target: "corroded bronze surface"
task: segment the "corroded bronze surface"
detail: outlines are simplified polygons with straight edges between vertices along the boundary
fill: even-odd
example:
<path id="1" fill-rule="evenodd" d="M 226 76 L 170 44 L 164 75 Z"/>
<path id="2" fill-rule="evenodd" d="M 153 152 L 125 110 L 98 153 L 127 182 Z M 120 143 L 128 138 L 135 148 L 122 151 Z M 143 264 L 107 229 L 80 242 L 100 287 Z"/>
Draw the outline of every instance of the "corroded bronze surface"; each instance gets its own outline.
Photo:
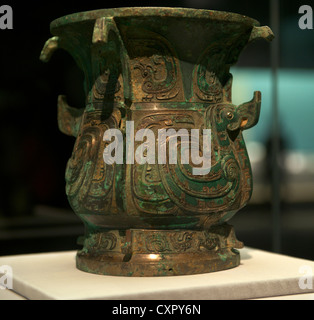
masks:
<path id="1" fill-rule="evenodd" d="M 86 225 L 84 248 L 77 254 L 77 267 L 84 271 L 102 274 L 132 276 L 154 276 L 190 274 L 216 271 L 236 267 L 240 261 L 239 253 L 233 248 L 241 248 L 243 244 L 236 240 L 233 230 L 226 222 L 249 201 L 252 191 L 252 175 L 248 156 L 241 130 L 249 129 L 258 122 L 261 102 L 261 92 L 255 92 L 252 101 L 236 106 L 231 101 L 232 76 L 228 70 L 237 60 L 240 53 L 249 42 L 259 38 L 272 39 L 273 35 L 269 27 L 260 27 L 257 21 L 237 14 L 204 10 L 173 8 L 121 8 L 86 12 L 63 17 L 51 23 L 51 31 L 55 36 L 47 42 L 42 52 L 41 59 L 47 62 L 55 49 L 62 48 L 70 52 L 85 74 L 86 107 L 81 110 L 69 107 L 64 96 L 59 96 L 58 117 L 60 130 L 64 133 L 76 137 L 74 149 L 66 170 L 66 191 L 70 204 Z M 185 129 L 211 129 L 212 167 L 210 173 L 200 176 L 193 175 L 191 165 L 174 164 L 119 164 L 107 165 L 103 159 L 103 153 L 109 142 L 102 141 L 106 129 L 114 128 L 126 133 L 126 121 L 134 121 L 135 130 L 149 128 L 158 136 L 157 131 L 162 128 Z M 180 156 L 184 143 L 179 141 L 176 148 Z M 136 148 L 143 142 L 134 142 Z"/>
<path id="2" fill-rule="evenodd" d="M 114 230 L 107 232 L 94 233 L 85 243 L 84 249 L 78 253 L 79 268 L 85 271 L 100 274 L 115 274 L 126 276 L 165 276 L 189 274 L 194 274 L 202 272 L 211 272 L 231 268 L 237 266 L 240 261 L 239 253 L 232 248 L 237 247 L 242 247 L 242 243 L 238 242 L 234 235 L 233 228 L 226 225 L 214 227 L 210 230 L 199 231 L 195 230 L 145 230 L 133 229 L 124 231 Z"/>

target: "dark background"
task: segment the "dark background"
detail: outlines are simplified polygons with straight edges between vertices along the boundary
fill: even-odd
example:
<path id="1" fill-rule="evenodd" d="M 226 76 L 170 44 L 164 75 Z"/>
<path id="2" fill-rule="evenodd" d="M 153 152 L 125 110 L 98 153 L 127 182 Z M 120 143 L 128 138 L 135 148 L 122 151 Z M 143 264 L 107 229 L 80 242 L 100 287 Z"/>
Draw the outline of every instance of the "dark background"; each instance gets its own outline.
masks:
<path id="1" fill-rule="evenodd" d="M 5 255 L 78 249 L 76 242 L 77 237 L 83 234 L 83 225 L 71 210 L 66 199 L 64 175 L 66 164 L 72 152 L 74 139 L 59 132 L 57 124 L 57 96 L 66 93 L 70 105 L 82 107 L 84 102 L 83 85 L 83 75 L 69 55 L 61 50 L 57 51 L 48 65 L 39 61 L 39 56 L 44 43 L 51 37 L 49 23 L 58 17 L 72 13 L 109 7 L 152 6 L 187 7 L 227 11 L 243 14 L 260 21 L 261 25 L 271 25 L 269 1 L 201 0 L 179 1 L 87 1 L 83 2 L 49 1 L 5 2 L 13 8 L 13 30 L 0 30 L 0 155 L 0 255 Z M 280 45 L 280 68 L 298 68 L 310 70 L 314 68 L 314 30 L 301 31 L 297 26 L 299 17 L 298 10 L 303 1 L 280 1 L 280 33 L 277 37 Z M 314 235 L 312 222 L 314 197 L 308 201 L 286 205 L 284 195 L 281 200 L 281 222 L 282 228 L 280 252 L 290 255 L 314 260 Z M 239 239 L 249 246 L 267 250 L 273 250 L 273 236 L 272 199 L 261 204 L 250 204 L 232 219 Z M 237 66 L 247 68 L 271 68 L 271 44 L 260 41 L 249 46 L 242 54 Z M 265 178 L 271 185 L 271 172 L 265 171 Z M 313 139 L 313 132 L 310 132 L 304 139 Z M 297 231 L 290 226 L 298 224 Z"/>

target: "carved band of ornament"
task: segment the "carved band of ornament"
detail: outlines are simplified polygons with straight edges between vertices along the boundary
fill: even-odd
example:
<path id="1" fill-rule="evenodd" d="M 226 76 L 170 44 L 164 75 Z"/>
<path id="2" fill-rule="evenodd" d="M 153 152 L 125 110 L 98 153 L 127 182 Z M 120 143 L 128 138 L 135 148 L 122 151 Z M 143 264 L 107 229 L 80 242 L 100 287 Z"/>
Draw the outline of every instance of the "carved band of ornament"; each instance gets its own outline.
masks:
<path id="1" fill-rule="evenodd" d="M 193 232 L 187 231 L 185 232 L 176 232 L 165 234 L 160 233 L 156 233 L 152 235 L 147 236 L 143 235 L 145 239 L 146 249 L 149 253 L 165 253 L 169 252 L 176 253 L 191 251 L 196 252 L 204 250 L 217 250 L 219 247 L 220 241 L 218 237 L 219 236 L 207 234 L 206 232 Z"/>
<path id="2" fill-rule="evenodd" d="M 132 251 L 133 246 L 142 253 L 153 254 L 195 252 L 216 251 L 227 245 L 221 239 L 219 235 L 214 232 L 206 231 L 158 231 L 146 232 L 134 230 L 131 242 L 126 240 L 126 236 L 119 237 L 113 232 L 99 233 L 90 235 L 85 241 L 85 248 L 91 252 L 115 251 L 119 242 L 121 247 L 121 252 Z"/>

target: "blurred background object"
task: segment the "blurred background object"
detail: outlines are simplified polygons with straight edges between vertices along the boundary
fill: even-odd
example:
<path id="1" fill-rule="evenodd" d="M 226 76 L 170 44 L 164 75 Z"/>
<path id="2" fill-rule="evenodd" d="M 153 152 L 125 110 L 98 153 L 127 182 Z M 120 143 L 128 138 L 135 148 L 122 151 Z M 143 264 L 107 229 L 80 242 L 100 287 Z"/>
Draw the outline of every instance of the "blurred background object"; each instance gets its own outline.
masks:
<path id="1" fill-rule="evenodd" d="M 65 192 L 64 172 L 75 140 L 60 133 L 57 124 L 57 96 L 66 93 L 71 106 L 84 107 L 83 75 L 71 57 L 65 51 L 57 51 L 49 64 L 39 62 L 39 54 L 45 42 L 50 36 L 49 24 L 54 19 L 75 12 L 104 8 L 107 3 L 96 1 L 91 5 L 86 2 L 71 4 L 56 0 L 52 2 L 40 2 L 26 3 L 11 1 L 7 3 L 13 10 L 13 30 L 0 30 L 1 49 L 0 54 L 0 151 L 0 255 L 69 250 L 78 250 L 77 238 L 84 234 L 84 227 L 69 207 Z M 277 22 L 279 26 L 277 79 L 274 85 L 271 43 L 261 41 L 251 44 L 242 54 L 237 64 L 231 71 L 234 77 L 233 102 L 238 104 L 251 99 L 254 91 L 262 91 L 262 110 L 259 125 L 244 134 L 253 169 L 254 189 L 250 204 L 229 222 L 234 225 L 239 239 L 249 246 L 270 251 L 274 250 L 274 201 L 279 204 L 277 225 L 280 229 L 277 248 L 283 254 L 314 260 L 314 132 L 312 120 L 314 116 L 314 40 L 314 30 L 302 30 L 298 28 L 299 7 L 305 3 L 296 0 L 278 1 L 279 7 Z M 166 3 L 167 7 L 186 7 L 235 12 L 254 18 L 264 25 L 271 25 L 271 17 L 274 13 L 270 1 L 258 0 L 254 2 L 243 0 L 173 0 Z M 110 5 L 116 7 L 141 6 L 165 6 L 164 2 L 160 1 L 116 1 Z M 273 88 L 277 88 L 278 115 L 277 140 L 273 136 Z M 278 165 L 274 166 L 272 155 L 273 143 L 278 141 Z M 276 171 L 278 194 L 274 200 L 274 170 Z"/>

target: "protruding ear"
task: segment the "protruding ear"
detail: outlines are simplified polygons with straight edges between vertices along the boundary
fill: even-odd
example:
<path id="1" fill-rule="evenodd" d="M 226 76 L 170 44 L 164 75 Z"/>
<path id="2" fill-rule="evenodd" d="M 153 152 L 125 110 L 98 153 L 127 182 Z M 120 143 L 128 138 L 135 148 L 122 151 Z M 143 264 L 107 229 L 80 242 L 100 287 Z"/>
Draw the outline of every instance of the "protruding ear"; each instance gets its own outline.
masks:
<path id="1" fill-rule="evenodd" d="M 249 102 L 239 105 L 236 109 L 239 121 L 239 128 L 243 130 L 249 129 L 257 124 L 259 119 L 261 106 L 261 92 L 257 91 L 255 92 L 254 93 L 254 98 Z"/>
<path id="2" fill-rule="evenodd" d="M 58 122 L 59 130 L 63 133 L 67 135 L 77 137 L 79 130 L 83 113 L 85 108 L 80 109 L 74 108 L 69 106 L 64 95 L 60 95 L 58 98 Z M 49 62 L 53 54 L 56 50 L 60 48 L 60 38 L 56 36 L 49 39 L 45 44 L 41 52 L 40 56 L 40 60 L 44 62 Z"/>
<path id="3" fill-rule="evenodd" d="M 84 112 L 84 108 L 79 109 L 71 107 L 68 104 L 65 96 L 62 95 L 58 97 L 58 122 L 59 130 L 63 133 L 67 135 L 77 137 L 79 131 L 83 113 Z"/>
<path id="4" fill-rule="evenodd" d="M 41 52 L 40 56 L 40 60 L 44 62 L 49 62 L 53 54 L 59 47 L 59 37 L 56 36 L 49 39 L 45 44 Z"/>
<path id="5" fill-rule="evenodd" d="M 259 26 L 254 26 L 251 33 L 250 37 L 249 42 L 251 42 L 258 39 L 264 39 L 270 42 L 271 41 L 273 40 L 275 36 L 274 35 L 272 31 L 268 26 L 264 26 L 258 27 Z"/>

